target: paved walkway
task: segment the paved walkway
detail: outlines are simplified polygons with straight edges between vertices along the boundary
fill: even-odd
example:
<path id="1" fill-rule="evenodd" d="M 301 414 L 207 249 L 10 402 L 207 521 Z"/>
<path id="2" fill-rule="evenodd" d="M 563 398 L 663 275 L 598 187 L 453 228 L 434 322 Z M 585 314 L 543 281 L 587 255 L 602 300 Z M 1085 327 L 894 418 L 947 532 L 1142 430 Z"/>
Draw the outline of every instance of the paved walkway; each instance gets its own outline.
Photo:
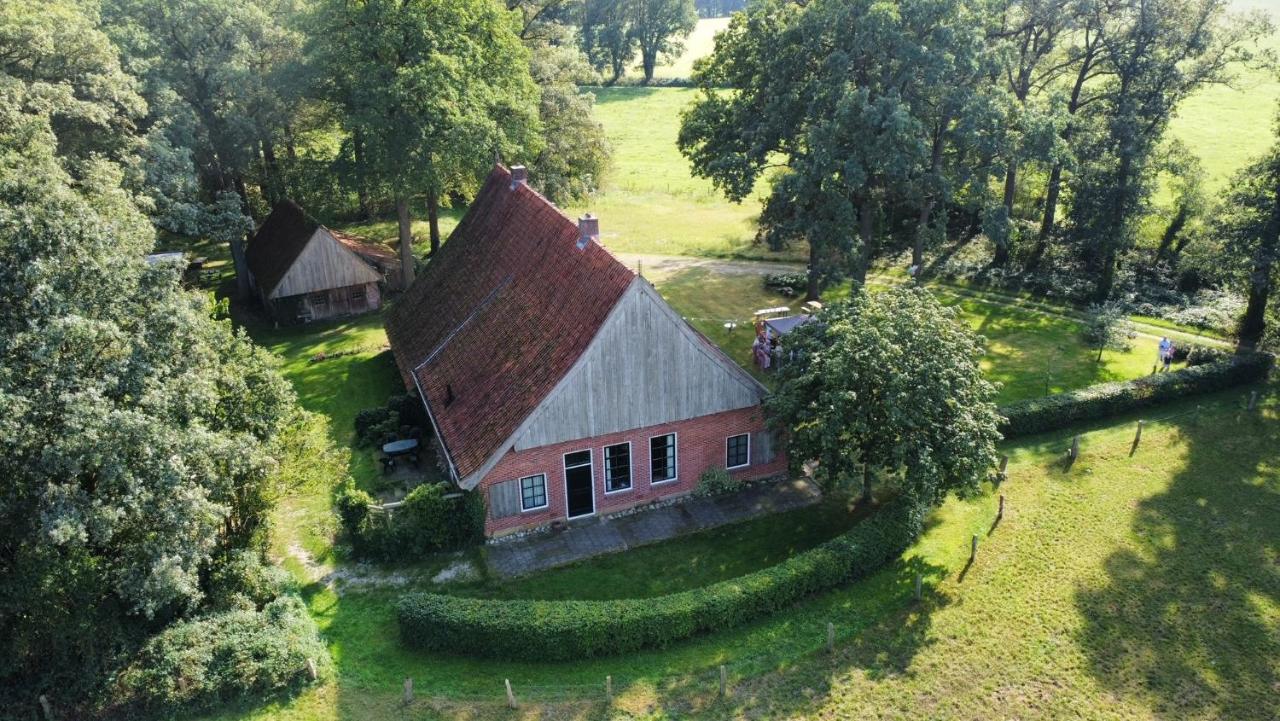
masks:
<path id="1" fill-rule="evenodd" d="M 600 555 L 622 551 L 639 546 L 767 514 L 803 507 L 819 500 L 820 492 L 811 484 L 802 480 L 754 486 L 740 492 L 711 498 L 700 498 L 653 510 L 646 510 L 613 519 L 595 518 L 571 524 L 569 528 L 489 546 L 486 556 L 490 574 L 500 578 L 509 578 L 545 570 Z"/>

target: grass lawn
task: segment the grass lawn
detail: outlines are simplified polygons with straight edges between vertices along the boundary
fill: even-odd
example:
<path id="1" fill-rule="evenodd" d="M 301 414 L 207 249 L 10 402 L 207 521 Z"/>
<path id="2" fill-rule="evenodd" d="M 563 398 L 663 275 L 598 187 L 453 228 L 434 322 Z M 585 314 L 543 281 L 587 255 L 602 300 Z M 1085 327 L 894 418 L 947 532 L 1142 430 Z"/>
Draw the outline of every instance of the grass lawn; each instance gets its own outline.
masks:
<path id="1" fill-rule="evenodd" d="M 340 679 L 289 702 L 247 713 L 231 712 L 215 718 L 331 719 L 434 718 L 903 718 L 1274 719 L 1275 684 L 1280 681 L 1280 543 L 1280 410 L 1274 388 L 1261 417 L 1241 417 L 1238 392 L 1194 401 L 1206 407 L 1198 424 L 1185 415 L 1175 421 L 1151 424 L 1136 455 L 1128 456 L 1133 419 L 1108 422 L 1084 438 L 1082 457 L 1068 473 L 1057 463 L 1067 435 L 1012 444 L 1005 517 L 994 526 L 995 495 L 949 501 L 929 519 L 926 533 L 902 561 L 864 581 L 818 596 L 744 628 L 622 658 L 545 664 L 471 660 L 403 650 L 398 644 L 390 605 L 398 590 L 349 592 L 339 596 L 319 587 L 305 594 L 331 645 Z M 525 707 L 514 715 L 502 708 L 502 678 L 510 678 Z M 715 700 L 715 666 L 728 663 L 733 696 Z M 828 620 L 836 624 L 840 648 L 834 657 L 819 654 Z M 928 589 L 924 605 L 910 604 L 911 577 L 922 572 Z M 604 675 L 613 675 L 618 701 L 611 712 L 600 703 Z M 401 681 L 411 675 L 420 699 L 405 709 L 399 706 Z M 981 538 L 977 563 L 967 567 L 969 537 Z M 654 576 L 686 573 L 678 559 L 671 569 L 652 563 Z M 678 541 L 666 544 L 667 557 L 681 559 L 687 550 Z M 563 584 L 579 584 L 584 571 L 560 571 Z M 1160 416 L 1188 410 L 1190 403 L 1161 409 Z M 608 571 L 608 558 L 594 569 Z"/>
<path id="2" fill-rule="evenodd" d="M 714 50 L 714 35 L 727 28 L 730 20 L 727 16 L 717 18 L 700 18 L 695 29 L 684 41 L 684 50 L 677 58 L 667 58 L 655 68 L 655 77 L 662 79 L 689 79 L 692 74 L 694 61 L 711 54 Z M 637 66 L 636 72 L 642 79 L 643 75 L 642 67 Z"/>
<path id="3" fill-rule="evenodd" d="M 981 364 L 987 377 L 1003 384 L 997 401 L 1003 403 L 1074 389 L 1101 382 L 1136 378 L 1149 373 L 1156 356 L 1157 339 L 1143 336 L 1136 338 L 1130 351 L 1104 351 L 1101 362 L 1096 362 L 1097 354 L 1081 341 L 1082 324 L 1071 319 L 946 292 L 938 294 L 942 303 L 956 307 L 963 322 L 988 339 L 988 354 Z M 764 380 L 769 379 L 751 364 L 750 347 L 752 341 L 751 314 L 755 309 L 785 305 L 798 310 L 799 301 L 766 291 L 758 275 L 718 273 L 702 266 L 653 276 L 656 287 L 674 308 L 738 362 Z M 726 320 L 735 320 L 741 325 L 730 332 L 723 327 Z"/>

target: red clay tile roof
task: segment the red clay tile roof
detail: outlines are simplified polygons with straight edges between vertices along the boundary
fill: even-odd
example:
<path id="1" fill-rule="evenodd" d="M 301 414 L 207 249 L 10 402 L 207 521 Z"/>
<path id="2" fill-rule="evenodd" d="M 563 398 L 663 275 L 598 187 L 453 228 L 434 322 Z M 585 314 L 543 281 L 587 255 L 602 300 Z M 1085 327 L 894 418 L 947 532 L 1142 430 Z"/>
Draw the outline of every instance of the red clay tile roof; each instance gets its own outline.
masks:
<path id="1" fill-rule="evenodd" d="M 304 248 L 320 223 L 307 215 L 303 209 L 291 200 L 285 199 L 278 202 L 248 245 L 246 252 L 246 261 L 257 285 L 268 296 L 287 272 Z"/>
<path id="2" fill-rule="evenodd" d="M 387 320 L 388 337 L 399 368 L 417 379 L 460 480 L 475 471 L 516 429 L 578 360 L 635 275 L 595 241 L 579 251 L 577 224 L 526 184 L 511 186 L 509 171 L 500 165 L 494 169 L 461 222 L 405 295 L 391 308 Z"/>

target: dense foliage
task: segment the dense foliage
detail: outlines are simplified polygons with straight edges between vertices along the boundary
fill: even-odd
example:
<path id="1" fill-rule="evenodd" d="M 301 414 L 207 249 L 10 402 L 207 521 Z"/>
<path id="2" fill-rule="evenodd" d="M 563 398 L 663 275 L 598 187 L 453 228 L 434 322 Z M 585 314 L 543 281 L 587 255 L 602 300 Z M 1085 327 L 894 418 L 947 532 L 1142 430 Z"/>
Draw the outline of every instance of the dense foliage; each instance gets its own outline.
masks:
<path id="1" fill-rule="evenodd" d="M 407 594 L 397 603 L 397 615 L 402 641 L 409 646 L 460 654 L 535 661 L 566 660 L 631 652 L 644 648 L 661 647 L 694 635 L 735 627 L 790 605 L 804 597 L 869 574 L 899 556 L 919 533 L 923 522 L 920 509 L 902 498 L 889 504 L 845 534 L 766 569 L 702 588 L 653 598 L 595 601 L 493 600 L 424 593 Z"/>
<path id="2" fill-rule="evenodd" d="M 1067 427 L 1083 421 L 1094 420 L 1137 410 L 1173 400 L 1221 390 L 1265 379 L 1275 359 L 1268 354 L 1252 353 L 1167 373 L 1160 373 L 1130 381 L 1104 383 L 1073 391 L 1020 401 L 1000 408 L 1000 412 L 1005 418 L 1000 430 L 1008 439 Z"/>
<path id="3" fill-rule="evenodd" d="M 1187 149 L 1164 141 L 1165 130 L 1179 103 L 1203 86 L 1221 82 L 1253 58 L 1253 41 L 1270 31 L 1265 18 L 1228 14 L 1229 0 L 1124 0 L 1099 4 L 1066 0 L 1010 0 L 993 4 L 966 0 L 816 0 L 806 3 L 770 0 L 749 5 L 717 40 L 715 52 L 694 73 L 702 94 L 683 119 L 679 143 L 697 175 L 709 178 L 731 199 L 742 200 L 764 179 L 771 187 L 761 215 L 761 238 L 775 246 L 803 240 L 810 249 L 811 297 L 824 280 L 845 274 L 861 281 L 871 261 L 911 248 L 912 265 L 922 266 L 924 250 L 946 238 L 963 245 L 980 234 L 991 244 L 982 266 L 998 280 L 1034 281 L 1041 271 L 1068 272 L 1088 286 L 1083 295 L 1099 303 L 1114 295 L 1119 268 L 1136 258 L 1142 287 L 1218 282 L 1212 268 L 1203 264 L 1193 274 L 1178 266 L 1204 254 L 1203 216 L 1208 212 L 1199 170 Z M 1153 253 L 1135 251 L 1142 223 L 1158 218 L 1151 199 L 1163 173 L 1173 193 L 1173 205 Z"/>
<path id="4" fill-rule="evenodd" d="M 1247 348 L 1254 348 L 1262 341 L 1266 325 L 1267 307 L 1276 286 L 1280 284 L 1280 142 L 1263 157 L 1257 160 L 1238 174 L 1215 222 L 1215 227 L 1232 251 L 1225 256 L 1230 259 L 1233 280 L 1246 289 L 1247 306 L 1239 327 L 1240 344 Z"/>
<path id="5" fill-rule="evenodd" d="M 260 612 L 250 608 L 225 611 L 174 624 L 147 642 L 126 668 L 117 675 L 110 706 L 113 713 L 171 713 L 176 710 L 193 711 L 299 689 L 312 681 L 310 664 L 314 666 L 317 678 L 328 677 L 332 664 L 304 604 L 295 596 L 284 595 L 267 603 Z"/>
<path id="6" fill-rule="evenodd" d="M 335 504 L 346 538 L 356 555 L 363 558 L 382 560 L 401 560 L 440 550 L 450 550 L 477 543 L 483 539 L 486 508 L 482 495 L 476 492 L 452 492 L 443 484 L 424 484 L 414 488 L 394 510 L 375 509 L 375 501 L 371 495 L 350 483 L 338 489 Z"/>
<path id="7" fill-rule="evenodd" d="M 683 40 L 696 26 L 698 15 L 693 0 L 584 0 L 581 24 L 581 41 L 583 49 L 596 67 L 610 73 L 610 83 L 619 80 L 639 50 L 645 84 L 652 82 L 659 57 L 676 57 L 683 49 Z"/>
<path id="8" fill-rule="evenodd" d="M 874 474 L 892 477 L 906 495 L 929 507 L 949 493 L 975 490 L 994 463 L 999 417 L 993 401 L 996 389 L 982 377 L 978 363 L 983 353 L 979 338 L 958 322 L 954 310 L 944 307 L 923 288 L 900 287 L 879 293 L 862 294 L 826 307 L 810 322 L 785 335 L 786 349 L 799 357 L 779 369 L 775 392 L 765 401 L 771 424 L 786 437 L 788 455 L 795 464 L 811 459 L 818 460 L 817 476 L 825 485 L 860 476 L 867 494 Z"/>
<path id="9" fill-rule="evenodd" d="M 59 709 L 85 709 L 105 680 L 150 634 L 213 610 L 240 608 L 252 616 L 267 602 L 261 563 L 269 511 L 294 479 L 278 472 L 291 432 L 301 420 L 293 392 L 268 355 L 226 321 L 214 320 L 212 299 L 182 288 L 179 266 L 145 262 L 154 244 L 154 227 L 140 210 L 127 170 L 136 164 L 141 147 L 129 119 L 138 100 L 117 87 L 119 65 L 109 40 L 77 20 L 70 6 L 54 8 L 53 16 L 81 34 L 62 48 L 49 42 L 63 28 L 40 19 L 42 10 L 29 3 L 3 5 L 0 56 L 30 60 L 29 70 L 5 63 L 0 79 L 0 478 L 0 661 L 0 701 L 27 706 L 45 692 Z"/>

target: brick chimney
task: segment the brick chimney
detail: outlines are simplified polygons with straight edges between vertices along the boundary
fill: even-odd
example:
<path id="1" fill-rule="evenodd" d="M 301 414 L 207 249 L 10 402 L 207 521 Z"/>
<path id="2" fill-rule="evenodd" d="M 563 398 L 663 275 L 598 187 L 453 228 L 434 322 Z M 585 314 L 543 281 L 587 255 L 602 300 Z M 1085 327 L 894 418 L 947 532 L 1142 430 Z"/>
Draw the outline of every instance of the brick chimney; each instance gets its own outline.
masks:
<path id="1" fill-rule="evenodd" d="M 578 222 L 579 232 L 579 238 L 577 245 L 579 250 L 585 249 L 590 243 L 594 242 L 598 243 L 599 235 L 599 220 L 589 213 L 579 218 Z"/>
<path id="2" fill-rule="evenodd" d="M 527 167 L 520 165 L 515 165 L 510 168 L 511 182 L 510 188 L 513 189 L 519 184 L 526 184 L 528 179 Z"/>

